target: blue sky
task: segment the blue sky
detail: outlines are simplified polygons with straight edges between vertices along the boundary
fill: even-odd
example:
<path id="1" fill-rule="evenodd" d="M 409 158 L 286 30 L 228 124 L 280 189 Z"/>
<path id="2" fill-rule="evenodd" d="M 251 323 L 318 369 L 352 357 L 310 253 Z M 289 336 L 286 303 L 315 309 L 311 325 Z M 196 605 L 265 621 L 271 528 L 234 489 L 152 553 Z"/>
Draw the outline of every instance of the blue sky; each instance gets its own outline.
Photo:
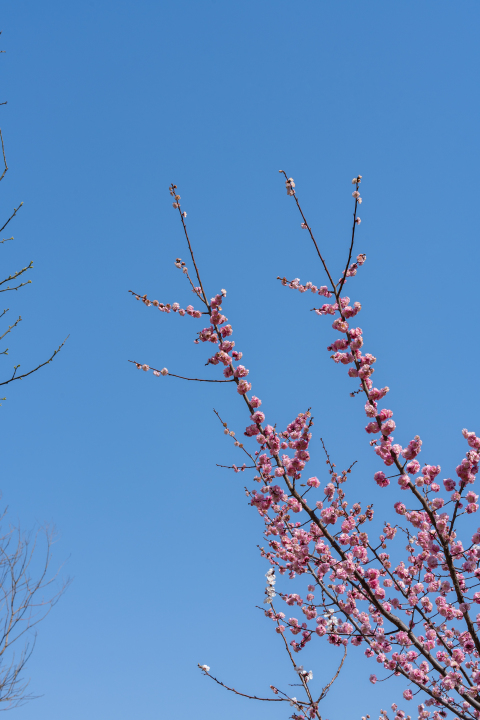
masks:
<path id="1" fill-rule="evenodd" d="M 2 409 L 3 501 L 25 528 L 47 521 L 57 525 L 56 562 L 66 562 L 74 583 L 41 629 L 29 670 L 32 692 L 44 696 L 16 712 L 17 720 L 128 720 L 135 718 L 285 717 L 277 707 L 252 707 L 201 677 L 195 663 L 208 663 L 218 676 L 242 690 L 263 694 L 271 683 L 293 682 L 276 636 L 259 611 L 267 568 L 255 546 L 262 543 L 260 518 L 246 504 L 243 487 L 249 479 L 215 467 L 238 460 L 213 413 L 214 406 L 239 433 L 247 420 L 232 387 L 186 383 L 136 372 L 128 358 L 187 375 L 203 373 L 208 349 L 192 345 L 196 321 L 147 310 L 128 295 L 128 289 L 167 301 L 191 302 L 191 295 L 173 260 L 187 258 L 184 240 L 167 191 L 170 181 L 178 185 L 208 294 L 229 290 L 224 308 L 270 422 L 285 424 L 310 405 L 315 413 L 317 441 L 311 464 L 319 477 L 325 470 L 318 437 L 322 436 L 339 467 L 359 460 L 351 484 L 360 497 L 374 498 L 379 516 L 394 501 L 392 492 L 377 498 L 371 475 L 378 467 L 368 449 L 362 405 L 349 397 L 351 388 L 344 369 L 331 364 L 326 349 L 334 334 L 327 321 L 310 313 L 311 299 L 280 287 L 277 274 L 323 283 L 323 274 L 278 172 L 283 167 L 295 179 L 299 197 L 335 274 L 343 265 L 352 218 L 351 177 L 364 175 L 358 247 L 368 261 L 348 290 L 353 300 L 361 300 L 366 349 L 378 358 L 376 383 L 389 386 L 401 444 L 418 433 L 424 441 L 423 459 L 450 474 L 464 453 L 463 427 L 478 431 L 478 169 L 479 165 L 478 2 L 389 3 L 179 0 L 175 3 L 151 0 L 68 3 L 5 2 L 2 15 L 2 127 L 10 169 L 2 185 L 2 213 L 25 201 L 12 229 L 16 241 L 0 247 L 6 274 L 34 259 L 33 282 L 6 305 L 23 318 L 2 361 L 5 374 L 20 361 L 24 370 L 45 359 L 69 333 L 70 337 L 56 362 L 29 379 L 8 386 Z M 321 712 L 332 720 L 375 712 L 400 696 L 403 685 L 367 685 L 372 666 L 351 656 L 343 684 L 333 688 Z M 306 659 L 320 684 L 338 658 L 319 643 Z"/>

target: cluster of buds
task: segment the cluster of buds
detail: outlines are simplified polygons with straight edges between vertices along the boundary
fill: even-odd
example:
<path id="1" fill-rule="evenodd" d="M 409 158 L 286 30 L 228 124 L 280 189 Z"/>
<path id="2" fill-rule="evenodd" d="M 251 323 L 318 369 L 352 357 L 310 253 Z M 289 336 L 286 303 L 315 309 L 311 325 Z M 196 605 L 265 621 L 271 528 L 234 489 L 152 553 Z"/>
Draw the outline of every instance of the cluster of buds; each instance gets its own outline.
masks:
<path id="1" fill-rule="evenodd" d="M 175 266 L 179 269 L 180 269 L 186 274 L 188 271 L 186 267 L 186 263 L 179 258 L 176 258 L 175 262 Z"/>
<path id="2" fill-rule="evenodd" d="M 160 369 L 162 370 L 153 369 L 153 374 L 158 377 L 159 375 L 165 376 L 169 374 L 167 368 Z M 135 363 L 137 369 L 141 369 L 146 372 L 147 372 L 151 369 L 149 365 L 145 364 Z"/>
<path id="3" fill-rule="evenodd" d="M 362 204 L 362 199 L 360 195 L 360 193 L 358 189 L 362 179 L 362 175 L 358 175 L 357 177 L 352 179 L 352 185 L 353 183 L 356 187 L 355 191 L 352 194 L 356 202 L 356 206 L 358 202 L 358 204 Z M 360 217 L 356 217 L 355 222 L 358 226 L 361 222 L 361 221 Z"/>
<path id="4" fill-rule="evenodd" d="M 174 196 L 174 201 L 172 205 L 174 209 L 180 209 L 180 202 L 181 196 L 176 192 L 177 188 L 177 186 L 175 185 L 171 185 L 169 189 L 170 194 L 173 198 Z M 187 216 L 187 213 L 184 211 L 181 213 L 184 218 Z"/>
<path id="5" fill-rule="evenodd" d="M 288 178 L 286 181 L 286 187 L 287 195 L 291 196 L 295 195 L 295 183 L 293 179 L 294 178 Z"/>
<path id="6" fill-rule="evenodd" d="M 366 254 L 362 253 L 357 256 L 356 262 L 351 264 L 348 268 L 347 271 L 342 273 L 342 278 L 338 281 L 341 282 L 344 276 L 346 278 L 356 276 L 358 268 L 364 264 L 366 260 Z M 346 279 L 344 282 L 345 283 Z"/>
<path id="7" fill-rule="evenodd" d="M 244 447 L 243 443 L 239 442 L 236 438 L 235 431 L 229 429 L 227 425 L 227 423 L 223 422 L 224 432 L 224 434 L 229 436 L 233 438 L 234 440 L 234 445 L 237 447 L 242 448 Z M 234 466 L 234 470 L 235 468 L 237 466 Z"/>
<path id="8" fill-rule="evenodd" d="M 175 200 L 172 207 L 176 209 L 180 207 L 179 202 L 180 198 L 181 199 L 180 195 L 176 194 L 177 187 L 176 185 L 172 185 L 169 189 L 170 195 L 175 198 Z"/>

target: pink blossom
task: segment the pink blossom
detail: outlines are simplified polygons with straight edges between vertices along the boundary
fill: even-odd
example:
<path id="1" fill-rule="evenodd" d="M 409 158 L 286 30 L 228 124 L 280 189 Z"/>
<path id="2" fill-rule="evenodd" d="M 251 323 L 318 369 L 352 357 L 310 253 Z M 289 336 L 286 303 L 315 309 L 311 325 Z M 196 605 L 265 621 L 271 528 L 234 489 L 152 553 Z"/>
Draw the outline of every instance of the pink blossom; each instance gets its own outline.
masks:
<path id="1" fill-rule="evenodd" d="M 251 389 L 251 383 L 250 383 L 246 381 L 240 381 L 238 384 L 237 388 L 237 392 L 242 395 L 243 395 L 250 391 Z"/>
<path id="2" fill-rule="evenodd" d="M 258 411 L 251 415 L 251 420 L 255 423 L 260 424 L 264 422 L 265 418 L 264 412 Z"/>
<path id="3" fill-rule="evenodd" d="M 337 330 L 343 333 L 346 333 L 349 327 L 347 322 L 343 321 L 339 318 L 333 322 L 332 327 Z"/>
<path id="4" fill-rule="evenodd" d="M 414 461 L 410 462 L 406 465 L 406 469 L 409 474 L 414 474 L 418 472 L 420 468 L 420 464 L 416 460 L 412 460 Z"/>
<path id="5" fill-rule="evenodd" d="M 385 487 L 389 485 L 390 481 L 385 475 L 382 471 L 379 471 L 375 473 L 374 477 L 375 481 L 379 487 Z"/>

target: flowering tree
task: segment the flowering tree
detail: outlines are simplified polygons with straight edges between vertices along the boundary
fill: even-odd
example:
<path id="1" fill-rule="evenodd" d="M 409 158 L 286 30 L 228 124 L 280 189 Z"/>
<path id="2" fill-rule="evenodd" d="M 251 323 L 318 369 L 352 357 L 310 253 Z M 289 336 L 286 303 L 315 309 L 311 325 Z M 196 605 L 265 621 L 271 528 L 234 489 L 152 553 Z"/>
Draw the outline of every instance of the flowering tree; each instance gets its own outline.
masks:
<path id="1" fill-rule="evenodd" d="M 257 485 L 246 493 L 262 519 L 269 549 L 261 548 L 271 567 L 266 574 L 265 612 L 283 641 L 303 694 L 300 699 L 272 684 L 272 697 L 259 698 L 230 688 L 211 674 L 208 665 L 200 665 L 201 671 L 228 690 L 252 699 L 289 704 L 292 719 L 321 718 L 320 703 L 341 670 L 348 646 L 375 662 L 384 680 L 395 675 L 402 680 L 404 701 L 418 700 L 418 719 L 480 718 L 480 614 L 476 615 L 474 607 L 480 603 L 480 528 L 472 534 L 466 526 L 465 517 L 478 511 L 478 495 L 470 488 L 478 472 L 480 436 L 463 429 L 467 452 L 456 468 L 456 479 L 447 478 L 439 482 L 440 466 L 418 462 L 423 442 L 418 435 L 404 445 L 394 443 L 395 422 L 392 411 L 381 405 L 390 388 L 375 388 L 372 379 L 376 357 L 365 351 L 363 331 L 352 322 L 362 308 L 360 302 L 351 302 L 343 290 L 367 259 L 363 253 L 354 258 L 355 233 L 361 221 L 359 215 L 361 175 L 353 179 L 353 225 L 346 263 L 338 281 L 328 268 L 297 197 L 293 179 L 284 174 L 287 194 L 294 199 L 302 220 L 301 227 L 309 233 L 326 277 L 326 286 L 278 277 L 284 287 L 320 296 L 326 301 L 314 312 L 333 317 L 332 329 L 339 334 L 327 347 L 335 363 L 348 366 L 348 376 L 358 383 L 351 395 L 364 397 L 369 441 L 381 467 L 372 478 L 380 489 L 396 480 L 399 494 L 390 521 L 385 520 L 379 538 L 367 529 L 373 518 L 373 508 L 348 499 L 348 483 L 351 467 L 339 472 L 324 447 L 330 478 L 322 489 L 320 480 L 307 472 L 313 421 L 310 411 L 300 412 L 282 432 L 267 419 L 247 377 L 249 373 L 232 339 L 233 329 L 221 311 L 227 291 L 222 290 L 209 300 L 196 263 L 176 185 L 169 188 L 186 237 L 194 272 L 178 257 L 175 264 L 186 277 L 201 309 L 160 302 L 130 291 L 147 306 L 199 319 L 206 315 L 209 324 L 199 331 L 195 343 L 212 343 L 216 350 L 206 363 L 223 367 L 222 379 L 188 378 L 135 361 L 136 367 L 154 374 L 204 382 L 232 383 L 249 416 L 244 434 L 254 446 L 250 449 L 220 417 L 225 432 L 245 455 L 245 464 L 231 467 L 236 472 L 251 470 Z M 321 690 L 313 691 L 312 672 L 300 664 L 302 650 L 311 642 L 328 642 L 344 651 L 335 677 Z M 380 720 L 406 718 L 406 712 L 392 703 L 392 713 L 381 710 Z M 277 574 L 295 583 L 291 591 L 276 591 Z M 372 673 L 369 681 L 377 683 L 377 673 Z M 288 607 L 281 611 L 275 598 Z"/>

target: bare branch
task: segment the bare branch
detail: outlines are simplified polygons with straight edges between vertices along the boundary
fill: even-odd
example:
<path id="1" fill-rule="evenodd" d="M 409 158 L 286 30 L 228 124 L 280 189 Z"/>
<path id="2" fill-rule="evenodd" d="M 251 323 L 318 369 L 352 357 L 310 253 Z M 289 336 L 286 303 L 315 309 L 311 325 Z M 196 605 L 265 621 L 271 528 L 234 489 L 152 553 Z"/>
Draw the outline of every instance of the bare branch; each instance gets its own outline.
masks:
<path id="1" fill-rule="evenodd" d="M 12 214 L 5 223 L 0 229 L 0 232 L 2 232 L 9 223 L 16 215 L 19 210 L 23 205 L 23 203 L 24 205 L 23 200 L 18 207 L 14 209 L 14 211 Z"/>
<path id="2" fill-rule="evenodd" d="M 5 279 L 1 281 L 0 280 L 0 285 L 2 285 L 6 282 L 11 281 L 9 280 L 14 280 L 25 272 L 33 268 L 33 262 L 32 260 L 29 264 L 29 265 L 9 276 Z M 12 289 L 18 289 L 16 288 L 9 288 L 8 286 L 7 290 Z M 0 290 L 0 292 L 1 292 L 6 290 Z M 30 282 L 32 281 L 27 281 Z M 22 283 L 25 284 L 27 283 Z"/>
<path id="3" fill-rule="evenodd" d="M 11 378 L 3 382 L 0 382 L 0 386 L 7 384 L 15 380 L 22 379 L 26 377 L 35 372 L 47 364 L 49 364 L 60 351 L 66 342 L 69 336 L 68 336 L 52 355 L 48 360 L 42 363 L 35 368 L 28 372 L 21 375 L 16 375 L 16 371 L 21 366 L 19 365 L 14 368 L 14 372 Z"/>
<path id="4" fill-rule="evenodd" d="M 7 162 L 6 160 L 4 144 L 3 137 L 1 129 L 0 130 L 0 137 L 3 156 L 4 165 L 4 169 L 2 174 L 0 177 L 0 181 L 3 180 L 3 179 L 5 175 L 8 170 Z"/>

